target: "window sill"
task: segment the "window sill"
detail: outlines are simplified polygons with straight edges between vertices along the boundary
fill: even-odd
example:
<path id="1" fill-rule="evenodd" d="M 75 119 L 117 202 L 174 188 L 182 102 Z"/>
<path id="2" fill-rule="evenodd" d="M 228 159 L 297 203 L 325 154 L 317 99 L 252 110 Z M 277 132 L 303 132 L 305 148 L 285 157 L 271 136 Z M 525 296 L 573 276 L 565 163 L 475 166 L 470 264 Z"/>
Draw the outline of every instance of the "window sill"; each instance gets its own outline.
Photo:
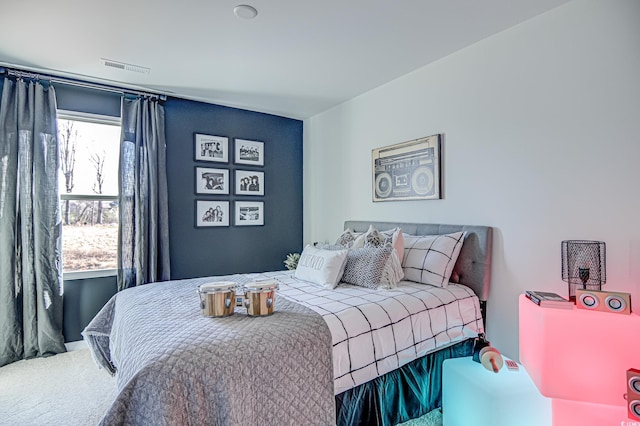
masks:
<path id="1" fill-rule="evenodd" d="M 117 269 L 103 269 L 99 270 L 82 271 L 68 272 L 63 272 L 63 281 L 78 280 L 96 278 L 117 276 Z"/>

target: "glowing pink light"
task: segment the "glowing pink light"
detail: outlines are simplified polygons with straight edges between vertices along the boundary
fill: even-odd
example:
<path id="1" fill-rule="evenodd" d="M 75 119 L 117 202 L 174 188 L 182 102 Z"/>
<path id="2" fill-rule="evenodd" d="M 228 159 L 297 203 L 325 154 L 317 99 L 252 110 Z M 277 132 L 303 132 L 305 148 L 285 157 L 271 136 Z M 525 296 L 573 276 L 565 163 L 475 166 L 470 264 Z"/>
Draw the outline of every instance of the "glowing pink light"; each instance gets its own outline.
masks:
<path id="1" fill-rule="evenodd" d="M 620 424 L 628 421 L 625 396 L 626 390 L 626 371 L 630 368 L 640 368 L 640 316 L 634 313 L 630 315 L 574 309 L 559 309 L 538 307 L 523 295 L 519 295 L 519 317 L 520 361 L 526 368 L 541 394 L 554 399 L 552 406 L 554 426 Z M 582 421 L 576 421 L 578 415 Z"/>

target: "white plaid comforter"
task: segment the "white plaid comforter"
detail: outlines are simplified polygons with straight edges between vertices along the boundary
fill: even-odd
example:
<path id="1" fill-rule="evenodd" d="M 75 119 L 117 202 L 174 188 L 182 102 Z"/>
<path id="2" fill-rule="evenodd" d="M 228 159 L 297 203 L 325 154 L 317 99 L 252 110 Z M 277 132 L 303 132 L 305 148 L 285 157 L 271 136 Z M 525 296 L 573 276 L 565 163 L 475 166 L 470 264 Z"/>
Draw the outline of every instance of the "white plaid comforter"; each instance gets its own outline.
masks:
<path id="1" fill-rule="evenodd" d="M 484 331 L 478 297 L 468 287 L 451 283 L 445 288 L 403 281 L 393 290 L 373 290 L 353 285 L 341 284 L 335 289 L 331 290 L 293 277 L 293 272 L 282 271 L 248 275 L 251 280 L 275 279 L 280 283 L 277 295 L 305 305 L 320 314 L 327 323 L 332 334 L 335 395 L 380 376 L 428 353 L 477 335 Z"/>

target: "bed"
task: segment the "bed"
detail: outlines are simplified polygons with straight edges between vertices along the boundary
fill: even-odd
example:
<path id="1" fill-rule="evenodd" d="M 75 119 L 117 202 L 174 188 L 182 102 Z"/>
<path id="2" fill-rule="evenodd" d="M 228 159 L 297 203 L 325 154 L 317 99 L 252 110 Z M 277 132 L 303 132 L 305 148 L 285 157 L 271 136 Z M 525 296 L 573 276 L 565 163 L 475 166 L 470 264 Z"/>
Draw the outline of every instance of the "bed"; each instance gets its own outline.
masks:
<path id="1" fill-rule="evenodd" d="M 464 232 L 460 251 L 447 287 L 434 287 L 403 280 L 390 290 L 374 290 L 342 283 L 332 290 L 298 279 L 292 271 L 199 278 L 156 283 L 126 290 L 115 295 L 96 316 L 83 332 L 96 362 L 116 376 L 119 394 L 102 420 L 103 424 L 240 424 L 395 424 L 424 414 L 440 405 L 440 365 L 445 358 L 471 355 L 474 337 L 484 330 L 484 309 L 489 292 L 492 231 L 491 227 L 378 222 L 346 221 L 345 228 L 364 234 L 373 226 L 381 232 L 400 227 L 404 233 L 414 235 L 441 235 Z M 248 317 L 237 307 L 235 315 L 223 318 L 204 318 L 198 308 L 197 286 L 215 280 L 230 280 L 241 284 L 262 279 L 276 280 L 279 284 L 275 314 L 267 317 Z"/>

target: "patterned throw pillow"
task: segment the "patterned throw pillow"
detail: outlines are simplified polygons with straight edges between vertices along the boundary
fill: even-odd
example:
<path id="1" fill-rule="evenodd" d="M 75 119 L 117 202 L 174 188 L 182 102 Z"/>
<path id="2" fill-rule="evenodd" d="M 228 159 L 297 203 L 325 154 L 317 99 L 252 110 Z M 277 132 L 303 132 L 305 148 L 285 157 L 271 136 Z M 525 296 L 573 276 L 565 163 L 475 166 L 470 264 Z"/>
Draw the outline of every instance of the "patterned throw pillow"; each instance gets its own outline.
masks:
<path id="1" fill-rule="evenodd" d="M 394 247 L 397 253 L 400 263 L 402 263 L 404 255 L 404 240 L 401 228 L 396 228 L 384 231 L 379 231 L 370 224 L 369 230 L 365 234 L 365 240 L 364 247 L 377 247 L 390 244 Z"/>
<path id="2" fill-rule="evenodd" d="M 364 246 L 364 242 L 365 234 L 363 233 L 357 233 L 350 229 L 346 229 L 338 238 L 335 244 L 347 248 L 360 248 Z"/>
<path id="3" fill-rule="evenodd" d="M 332 289 L 336 287 L 342 277 L 346 264 L 347 250 L 325 250 L 314 247 L 308 244 L 304 249 L 300 257 L 294 276 L 299 279 L 311 282 Z"/>
<path id="4" fill-rule="evenodd" d="M 404 236 L 405 243 L 404 258 L 402 265 L 404 271 L 405 279 L 410 281 L 442 287 L 446 287 L 456 262 L 462 246 L 466 232 L 458 232 L 450 234 L 423 236 Z"/>
<path id="5" fill-rule="evenodd" d="M 344 273 L 341 282 L 374 289 L 382 288 L 387 289 L 396 288 L 397 283 L 403 278 L 403 270 L 396 253 L 392 246 L 388 245 L 381 247 L 368 247 L 348 250 L 347 261 Z"/>
<path id="6" fill-rule="evenodd" d="M 355 237 L 353 232 L 351 229 L 347 229 L 339 236 L 335 243 L 335 245 L 339 246 L 348 247 L 355 241 Z"/>
<path id="7" fill-rule="evenodd" d="M 372 227 L 370 227 L 369 231 L 365 234 L 365 238 L 364 247 L 380 247 L 386 245 L 391 245 L 393 239 L 393 235 L 384 234 Z"/>

